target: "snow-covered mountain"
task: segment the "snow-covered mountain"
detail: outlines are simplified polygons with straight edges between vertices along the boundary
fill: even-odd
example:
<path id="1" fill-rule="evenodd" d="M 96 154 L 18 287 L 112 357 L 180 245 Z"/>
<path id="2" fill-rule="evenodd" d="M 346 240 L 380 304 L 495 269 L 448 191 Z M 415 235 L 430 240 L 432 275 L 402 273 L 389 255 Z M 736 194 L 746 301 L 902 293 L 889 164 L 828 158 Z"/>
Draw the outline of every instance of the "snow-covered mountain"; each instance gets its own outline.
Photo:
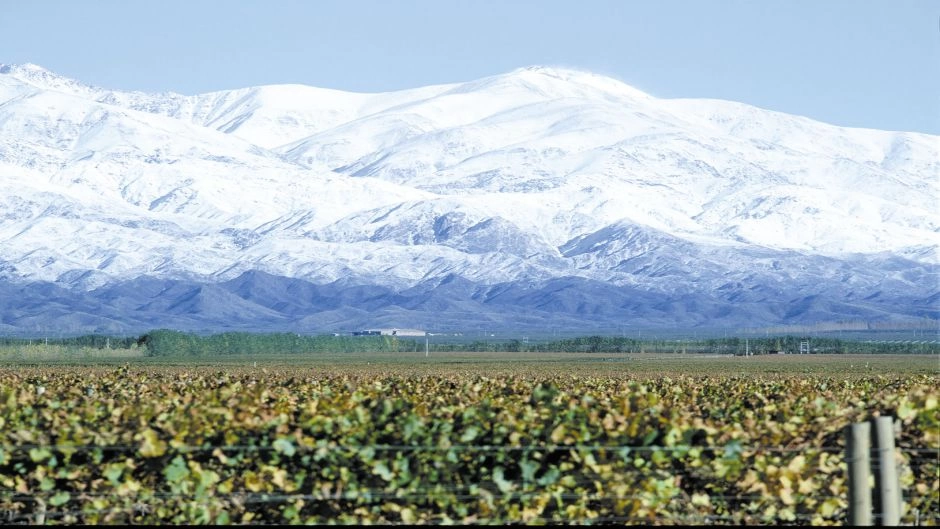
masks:
<path id="1" fill-rule="evenodd" d="M 549 320 L 569 326 L 744 325 L 855 319 L 937 318 L 940 173 L 940 136 L 846 128 L 727 101 L 655 98 L 614 79 L 579 71 L 534 67 L 469 82 L 370 95 L 295 85 L 262 86 L 190 96 L 117 91 L 90 86 L 30 64 L 0 66 L 0 331 L 46 328 L 116 331 L 166 325 L 194 328 L 282 328 L 315 332 L 377 324 L 438 328 L 480 323 L 537 328 Z"/>

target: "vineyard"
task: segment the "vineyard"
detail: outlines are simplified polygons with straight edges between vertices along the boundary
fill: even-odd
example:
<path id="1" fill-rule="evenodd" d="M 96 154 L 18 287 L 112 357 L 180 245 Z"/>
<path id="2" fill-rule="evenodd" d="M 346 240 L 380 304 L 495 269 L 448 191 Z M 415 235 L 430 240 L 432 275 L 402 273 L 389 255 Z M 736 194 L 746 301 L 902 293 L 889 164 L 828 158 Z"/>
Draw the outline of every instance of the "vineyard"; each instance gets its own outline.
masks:
<path id="1" fill-rule="evenodd" d="M 169 523 L 364 523 L 477 524 L 528 523 L 729 524 L 845 524 L 847 506 L 843 427 L 881 413 L 897 418 L 904 523 L 936 525 L 940 520 L 940 416 L 937 372 L 854 373 L 848 377 L 823 370 L 813 373 L 697 372 L 686 367 L 646 370 L 599 360 L 591 364 L 532 363 L 496 369 L 479 363 L 438 364 L 428 369 L 405 363 L 245 365 L 0 366 L 0 523 Z"/>

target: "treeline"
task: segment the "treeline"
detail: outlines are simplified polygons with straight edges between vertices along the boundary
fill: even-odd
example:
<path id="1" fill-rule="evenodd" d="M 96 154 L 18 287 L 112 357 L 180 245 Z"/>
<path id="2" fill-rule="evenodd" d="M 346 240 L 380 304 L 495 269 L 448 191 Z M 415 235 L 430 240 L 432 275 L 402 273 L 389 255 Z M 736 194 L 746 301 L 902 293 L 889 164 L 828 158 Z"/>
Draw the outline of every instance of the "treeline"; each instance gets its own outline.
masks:
<path id="1" fill-rule="evenodd" d="M 854 354 L 859 353 L 882 354 L 917 354 L 940 353 L 940 343 L 923 341 L 862 341 L 823 337 L 804 337 L 788 335 L 780 337 L 742 338 L 737 337 L 703 340 L 702 346 L 710 351 L 743 354 L 746 350 L 755 354 L 800 353 L 802 343 L 806 343 L 810 353 L 817 354 Z"/>
<path id="2" fill-rule="evenodd" d="M 140 337 L 139 343 L 146 348 L 148 356 L 160 357 L 169 356 L 206 356 L 314 353 L 345 352 L 393 352 L 401 350 L 412 350 L 417 346 L 413 340 L 403 340 L 393 336 L 337 336 L 329 335 L 305 336 L 292 333 L 258 333 L 232 332 L 203 336 L 169 330 L 156 330 Z"/>
<path id="3" fill-rule="evenodd" d="M 940 354 L 940 344 L 935 343 L 908 341 L 887 342 L 842 340 L 835 338 L 810 338 L 795 336 L 748 338 L 733 337 L 692 340 L 644 340 L 612 336 L 587 336 L 574 338 L 534 343 L 525 343 L 516 339 L 496 341 L 478 341 L 460 344 L 431 344 L 431 350 L 438 352 L 470 351 L 475 352 L 516 352 L 521 351 L 538 352 L 607 353 L 689 353 L 734 354 L 742 355 L 748 352 L 753 354 L 801 353 L 801 342 L 806 342 L 811 354 L 851 354 L 858 353 L 881 354 Z"/>
<path id="4" fill-rule="evenodd" d="M 545 342 L 535 342 L 527 343 L 518 339 L 485 341 L 479 340 L 468 343 L 430 343 L 430 350 L 436 352 L 579 352 L 615 352 L 619 353 L 642 352 L 651 345 L 651 342 L 619 337 L 588 336 Z"/>
<path id="5" fill-rule="evenodd" d="M 129 349 L 139 342 L 139 337 L 118 337 L 93 334 L 95 335 L 85 335 L 73 337 L 39 338 L 26 338 L 0 337 L 0 347 L 7 346 L 28 346 L 41 344 L 46 345 L 62 346 L 70 348 L 113 349 Z"/>
<path id="6" fill-rule="evenodd" d="M 61 346 L 69 350 L 145 348 L 146 355 L 155 357 L 360 352 L 391 352 L 424 350 L 425 344 L 412 339 L 405 339 L 394 336 L 365 336 L 301 335 L 293 333 L 264 333 L 230 332 L 207 336 L 162 329 L 139 336 L 127 337 L 92 335 L 63 338 L 22 338 L 0 337 L 0 347 L 19 347 L 40 345 Z M 690 340 L 659 340 L 596 335 L 540 342 L 527 342 L 519 339 L 481 340 L 465 343 L 429 343 L 431 352 L 551 352 L 592 353 L 698 353 L 743 355 L 746 351 L 753 354 L 800 353 L 802 342 L 807 342 L 810 354 L 850 354 L 859 353 L 882 354 L 940 354 L 940 343 L 924 341 L 859 341 L 834 338 L 789 336 L 743 338 L 733 337 Z"/>

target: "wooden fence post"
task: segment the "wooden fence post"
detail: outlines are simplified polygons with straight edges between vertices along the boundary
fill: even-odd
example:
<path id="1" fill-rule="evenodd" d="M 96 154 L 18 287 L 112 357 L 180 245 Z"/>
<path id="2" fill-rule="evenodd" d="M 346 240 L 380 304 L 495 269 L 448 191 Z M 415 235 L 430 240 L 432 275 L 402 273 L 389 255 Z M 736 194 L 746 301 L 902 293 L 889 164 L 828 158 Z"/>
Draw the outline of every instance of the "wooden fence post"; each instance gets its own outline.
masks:
<path id="1" fill-rule="evenodd" d="M 872 432 L 875 475 L 875 486 L 877 490 L 874 498 L 875 514 L 875 520 L 879 525 L 890 526 L 896 526 L 900 524 L 901 497 L 896 464 L 894 422 L 891 416 L 881 416 L 871 420 L 873 424 Z"/>
<path id="2" fill-rule="evenodd" d="M 846 460 L 848 468 L 848 488 L 849 494 L 848 509 L 848 524 L 856 526 L 872 526 L 872 493 L 869 481 L 870 471 L 870 441 L 871 437 L 869 422 L 848 425 L 845 430 L 846 450 Z"/>

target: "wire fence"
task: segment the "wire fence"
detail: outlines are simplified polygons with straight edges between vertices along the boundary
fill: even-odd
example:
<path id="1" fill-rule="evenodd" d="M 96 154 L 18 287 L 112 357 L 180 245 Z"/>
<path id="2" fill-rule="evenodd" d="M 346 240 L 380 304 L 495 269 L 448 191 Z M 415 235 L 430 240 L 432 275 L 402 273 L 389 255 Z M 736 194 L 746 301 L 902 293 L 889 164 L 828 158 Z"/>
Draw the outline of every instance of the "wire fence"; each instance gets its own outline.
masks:
<path id="1" fill-rule="evenodd" d="M 686 515 L 672 515 L 667 518 L 652 516 L 604 516 L 569 518 L 546 517 L 536 516 L 524 521 L 528 525 L 560 523 L 576 525 L 611 524 L 676 525 L 700 525 L 724 522 L 732 524 L 759 523 L 774 525 L 792 524 L 797 525 L 813 524 L 821 522 L 841 522 L 845 520 L 828 519 L 819 515 L 801 514 L 794 514 L 783 520 L 777 519 L 763 520 L 759 517 L 730 514 L 713 515 L 701 514 L 690 514 Z M 149 514 L 150 510 L 145 505 L 131 513 L 126 509 L 115 508 L 53 511 L 25 514 L 5 513 L 0 509 L 0 523 L 15 524 L 40 524 L 56 519 L 76 518 L 75 522 L 64 520 L 68 523 L 77 523 L 78 518 L 93 515 L 117 515 L 115 521 L 121 521 L 121 517 L 132 524 L 135 517 Z M 923 515 L 917 513 L 903 518 L 904 525 L 925 526 L 934 526 L 940 524 L 940 518 L 937 514 Z M 476 524 L 494 524 L 519 523 L 519 521 L 478 518 L 472 521 Z M 422 520 L 422 525 L 452 525 L 455 520 Z M 278 522 L 259 521 L 242 522 L 237 525 L 282 525 Z M 414 525 L 413 522 L 383 520 L 380 525 Z M 359 521 L 351 520 L 347 524 L 360 525 Z M 258 500 L 265 503 L 270 500 Z"/>
<path id="2" fill-rule="evenodd" d="M 379 502 L 417 502 L 432 506 L 437 499 L 462 502 L 480 501 L 484 499 L 523 502 L 545 496 L 556 502 L 618 502 L 647 501 L 656 495 L 649 493 L 623 493 L 599 483 L 595 476 L 581 476 L 567 480 L 568 490 L 550 490 L 531 480 L 507 480 L 507 484 L 481 483 L 439 483 L 432 486 L 396 486 L 344 491 L 340 489 L 308 493 L 236 491 L 203 493 L 158 490 L 150 491 L 73 491 L 59 509 L 49 508 L 49 502 L 62 492 L 55 489 L 24 492 L 0 488 L 0 523 L 76 523 L 96 517 L 110 517 L 132 523 L 153 515 L 156 504 L 215 502 L 224 505 L 256 505 L 277 508 L 302 502 L 307 505 L 328 502 L 347 502 L 356 506 Z M 356 457 L 364 452 L 392 452 L 400 454 L 441 453 L 490 454 L 498 452 L 513 456 L 564 452 L 613 456 L 664 454 L 709 453 L 716 457 L 750 458 L 759 454 L 768 455 L 833 454 L 843 463 L 849 462 L 843 446 L 749 446 L 731 443 L 721 446 L 694 446 L 565 444 L 509 446 L 460 444 L 427 446 L 382 444 L 338 445 L 333 444 L 291 445 L 291 451 L 299 454 L 328 450 Z M 586 515 L 530 516 L 523 523 L 610 524 L 669 524 L 754 523 L 770 524 L 845 523 L 845 510 L 841 508 L 827 514 L 796 512 L 778 513 L 775 508 L 773 515 L 766 512 L 670 513 L 666 517 L 648 516 Z M 0 446 L 1 459 L 7 466 L 33 458 L 34 451 L 43 450 L 63 453 L 96 452 L 136 453 L 142 449 L 140 444 L 21 444 Z M 190 445 L 169 443 L 165 454 L 252 452 L 284 452 L 283 446 L 242 444 L 236 445 Z M 709 502 L 726 502 L 729 506 L 758 505 L 779 505 L 779 499 L 760 494 L 718 494 L 708 494 Z M 897 447 L 895 451 L 912 467 L 940 463 L 940 448 Z M 905 514 L 903 522 L 915 525 L 935 525 L 940 523 L 940 513 L 911 511 Z M 844 503 L 847 497 L 830 489 L 801 495 L 800 502 L 812 501 L 817 504 L 831 500 Z M 691 499 L 689 493 L 679 488 L 667 497 L 656 497 L 660 508 L 688 504 Z M 480 517 L 461 521 L 442 518 L 421 519 L 419 523 L 506 523 L 505 517 L 490 518 Z M 122 502 L 121 506 L 95 507 L 95 500 Z M 265 519 L 239 522 L 251 525 L 270 523 Z M 382 519 L 381 524 L 395 525 L 398 521 Z M 84 506 L 80 509 L 74 509 L 76 503 Z"/>
<path id="3" fill-rule="evenodd" d="M 543 517 L 533 517 L 524 523 L 534 525 L 566 523 L 573 525 L 614 524 L 671 525 L 700 525 L 724 522 L 731 524 L 739 524 L 749 520 L 735 515 L 688 515 L 684 516 L 674 516 L 666 520 L 655 517 L 607 516 L 566 519 Z M 126 514 L 126 510 L 112 509 L 93 509 L 89 510 L 57 511 L 45 513 L 39 523 L 55 519 L 93 515 L 112 514 Z M 37 524 L 37 517 L 33 515 L 14 516 L 4 518 L 0 512 L 0 521 L 12 524 Z M 820 516 L 797 514 L 785 520 L 795 525 L 803 525 L 820 521 Z M 383 520 L 380 525 L 399 526 L 412 526 L 414 522 Z M 935 525 L 940 518 L 930 517 L 918 518 L 918 525 Z M 454 521 L 447 520 L 439 521 L 421 521 L 421 525 L 453 525 Z M 261 522 L 239 522 L 238 525 L 281 525 L 280 523 L 260 521 Z M 498 520 L 478 519 L 474 521 L 478 524 L 511 523 Z M 350 521 L 348 525 L 359 525 L 359 522 Z M 772 525 L 782 525 L 779 520 Z"/>
<path id="4" fill-rule="evenodd" d="M 383 444 L 337 445 L 331 449 L 352 451 L 369 449 L 379 451 L 421 452 L 430 451 L 515 452 L 536 451 L 545 452 L 568 451 L 605 451 L 652 452 L 685 452 L 692 450 L 703 452 L 768 453 L 845 453 L 845 446 L 752 446 L 740 445 L 732 443 L 723 445 L 707 446 L 686 444 L 668 445 L 593 445 L 571 444 L 521 445 L 405 445 Z M 134 452 L 140 450 L 141 444 L 119 444 L 99 445 L 62 443 L 58 444 L 25 444 L 1 445 L 0 450 L 17 450 L 46 449 L 68 451 L 125 451 Z M 174 444 L 170 441 L 168 445 L 172 450 L 182 453 L 220 450 L 225 451 L 279 451 L 278 447 L 270 445 L 192 445 Z M 895 451 L 911 454 L 932 454 L 940 457 L 940 448 L 897 447 Z M 325 446 L 310 446 L 303 444 L 294 445 L 296 450 L 317 450 Z"/>
<path id="5" fill-rule="evenodd" d="M 682 445 L 665 446 L 653 445 L 578 445 L 574 444 L 528 445 L 414 445 L 365 444 L 361 445 L 337 445 L 332 449 L 351 451 L 371 449 L 377 451 L 422 452 L 448 451 L 452 450 L 474 452 L 514 452 L 537 451 L 543 452 L 574 451 L 592 452 L 601 451 L 654 452 L 686 452 L 693 449 L 702 452 L 724 452 L 733 451 L 739 453 L 804 453 L 808 451 L 814 452 L 843 453 L 845 449 L 839 446 L 817 447 L 750 447 L 733 444 L 717 446 Z M 130 445 L 83 445 L 64 443 L 60 444 L 23 444 L 0 446 L 1 450 L 19 449 L 17 450 L 46 449 L 69 451 L 119 451 L 134 452 L 140 449 L 140 444 Z M 216 450 L 229 451 L 278 451 L 279 447 L 268 445 L 175 445 L 169 442 L 171 449 L 180 453 L 212 451 Z M 901 448 L 900 451 L 908 453 L 937 453 L 937 449 Z M 294 447 L 299 450 L 316 450 L 324 447 L 299 444 Z"/>

